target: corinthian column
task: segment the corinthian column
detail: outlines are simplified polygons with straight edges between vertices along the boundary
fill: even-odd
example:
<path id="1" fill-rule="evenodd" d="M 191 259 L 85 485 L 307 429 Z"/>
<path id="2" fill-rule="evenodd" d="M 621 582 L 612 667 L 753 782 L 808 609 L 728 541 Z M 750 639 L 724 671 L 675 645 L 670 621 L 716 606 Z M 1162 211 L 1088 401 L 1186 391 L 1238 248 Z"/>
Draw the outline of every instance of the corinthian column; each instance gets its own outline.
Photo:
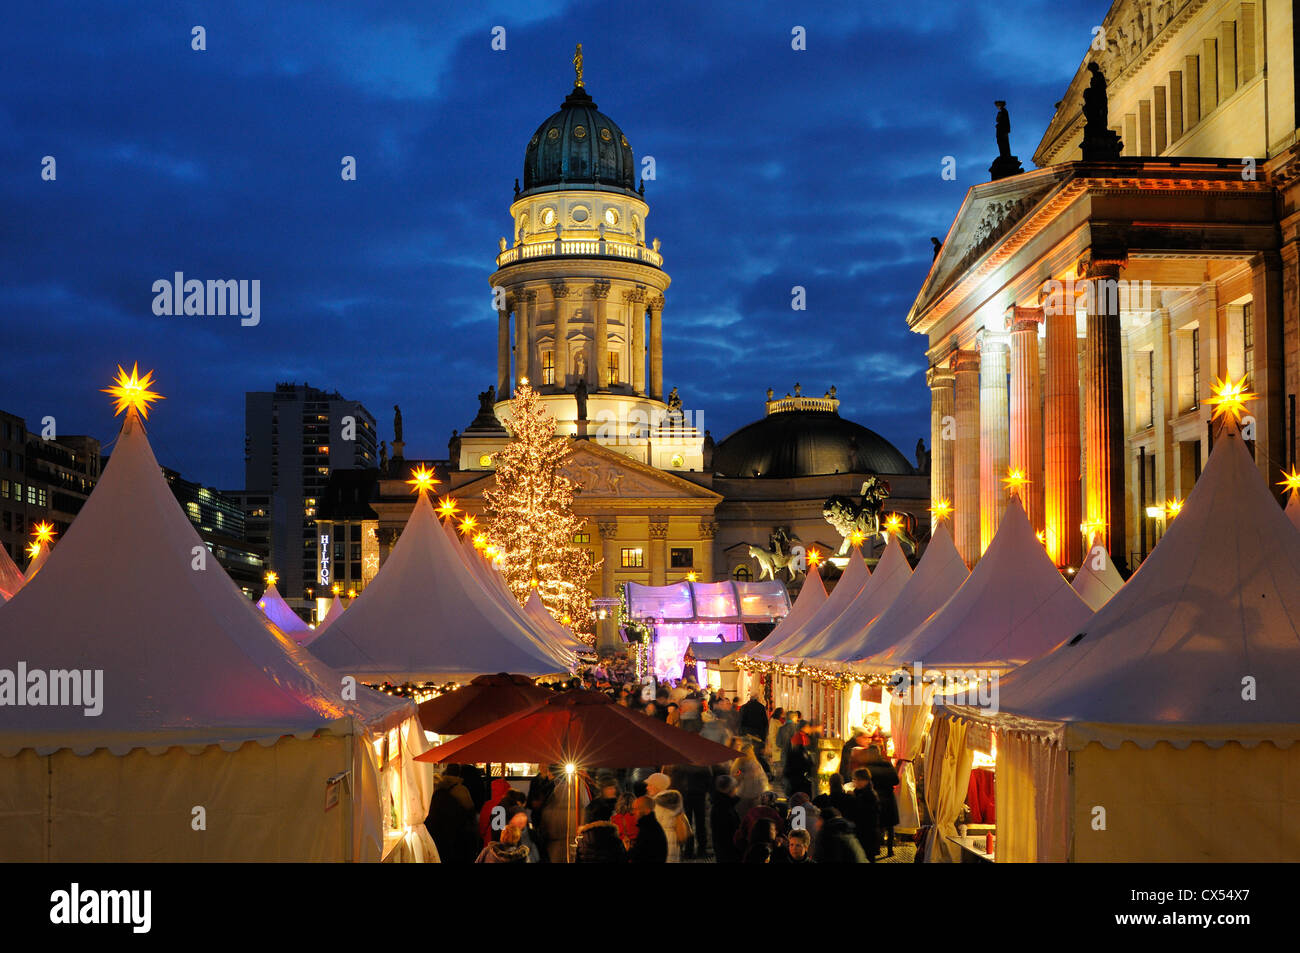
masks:
<path id="1" fill-rule="evenodd" d="M 1081 522 L 1079 388 L 1076 307 L 1074 297 L 1058 293 L 1044 302 L 1046 366 L 1044 424 L 1045 466 L 1045 534 L 1048 554 L 1058 567 L 1079 566 L 1083 557 L 1079 529 Z"/>
<path id="2" fill-rule="evenodd" d="M 631 366 L 628 370 L 626 377 L 636 394 L 645 394 L 645 365 L 644 322 L 646 290 L 643 286 L 624 292 L 628 303 L 628 320 L 630 325 L 628 336 Z"/>
<path id="3" fill-rule="evenodd" d="M 980 350 L 980 397 L 979 404 L 980 436 L 980 552 L 985 551 L 993 539 L 1007 503 L 1008 495 L 1004 482 L 1009 462 L 1009 432 L 1007 380 L 1008 348 L 1005 334 L 986 329 L 981 331 L 976 343 Z"/>
<path id="4" fill-rule="evenodd" d="M 968 566 L 973 566 L 980 556 L 980 356 L 976 351 L 958 351 L 954 358 L 956 438 L 954 449 L 954 503 L 953 524 L 956 547 Z"/>
<path id="5" fill-rule="evenodd" d="M 1088 259 L 1080 263 L 1080 273 L 1090 281 L 1086 341 L 1088 378 L 1085 382 L 1087 455 L 1085 511 L 1086 522 L 1099 526 L 1103 542 L 1116 565 L 1126 566 L 1126 520 L 1124 486 L 1126 460 L 1124 443 L 1121 335 L 1118 278 L 1121 261 Z"/>
<path id="6" fill-rule="evenodd" d="M 661 400 L 663 395 L 662 376 L 662 332 L 661 323 L 664 298 L 661 294 L 650 298 L 648 304 L 650 311 L 649 353 L 650 373 L 650 397 L 654 400 Z"/>
<path id="7" fill-rule="evenodd" d="M 554 362 L 555 372 L 554 386 L 562 391 L 567 389 L 570 370 L 567 342 L 568 332 L 569 287 L 563 280 L 551 281 L 551 288 L 554 306 Z"/>
<path id="8" fill-rule="evenodd" d="M 516 320 L 515 375 L 516 384 L 521 378 L 528 377 L 530 372 L 530 362 L 532 306 L 536 299 L 537 293 L 533 290 L 519 292 L 516 297 Z"/>
<path id="9" fill-rule="evenodd" d="M 952 504 L 954 491 L 954 462 L 953 447 L 956 436 L 954 380 L 953 370 L 935 365 L 927 371 L 927 381 L 932 393 L 931 420 L 931 496 L 932 506 L 942 500 Z M 937 524 L 937 519 L 931 518 L 932 530 Z"/>
<path id="10" fill-rule="evenodd" d="M 507 305 L 499 311 L 498 336 L 498 369 L 497 392 L 499 399 L 505 399 L 509 394 L 510 371 L 510 360 L 509 309 Z"/>
<path id="11" fill-rule="evenodd" d="M 1016 307 L 1008 317 L 1011 344 L 1010 437 L 1009 464 L 1012 469 L 1022 470 L 1030 481 L 1028 487 L 1019 493 L 1035 532 L 1044 530 L 1044 486 L 1043 441 L 1038 339 L 1038 326 L 1042 319 L 1042 309 Z"/>
<path id="12" fill-rule="evenodd" d="M 609 386 L 608 363 L 608 340 L 607 301 L 611 285 L 608 280 L 598 280 L 594 282 L 592 290 L 595 302 L 596 314 L 596 367 L 595 374 L 591 376 L 598 389 L 603 390 Z"/>

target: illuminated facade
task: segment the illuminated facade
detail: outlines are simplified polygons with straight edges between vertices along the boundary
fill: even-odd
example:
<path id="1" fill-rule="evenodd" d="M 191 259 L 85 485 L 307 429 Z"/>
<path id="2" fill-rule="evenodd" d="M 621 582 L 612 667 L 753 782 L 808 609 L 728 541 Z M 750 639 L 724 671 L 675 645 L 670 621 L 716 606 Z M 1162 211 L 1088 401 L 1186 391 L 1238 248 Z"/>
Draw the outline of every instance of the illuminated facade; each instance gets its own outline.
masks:
<path id="1" fill-rule="evenodd" d="M 1115 562 L 1133 567 L 1163 532 L 1167 501 L 1185 498 L 1211 448 L 1209 392 L 1216 379 L 1246 376 L 1259 397 L 1249 405 L 1255 460 L 1273 486 L 1295 458 L 1295 397 L 1300 381 L 1296 328 L 1300 272 L 1295 220 L 1300 174 L 1293 5 L 1277 1 L 1175 0 L 1159 3 L 1120 0 L 1108 12 L 1096 48 L 1089 50 L 1034 155 L 1038 169 L 970 188 L 908 316 L 909 328 L 927 336 L 932 398 L 932 496 L 954 503 L 954 539 L 967 563 L 976 561 L 996 529 L 1007 495 L 1002 482 L 1008 468 L 1023 468 L 1030 479 L 1026 507 L 1058 566 L 1079 566 L 1085 526 L 1105 542 Z M 1109 82 L 1109 127 L 1124 140 L 1120 158 L 1082 162 L 1083 96 L 1094 61 Z"/>

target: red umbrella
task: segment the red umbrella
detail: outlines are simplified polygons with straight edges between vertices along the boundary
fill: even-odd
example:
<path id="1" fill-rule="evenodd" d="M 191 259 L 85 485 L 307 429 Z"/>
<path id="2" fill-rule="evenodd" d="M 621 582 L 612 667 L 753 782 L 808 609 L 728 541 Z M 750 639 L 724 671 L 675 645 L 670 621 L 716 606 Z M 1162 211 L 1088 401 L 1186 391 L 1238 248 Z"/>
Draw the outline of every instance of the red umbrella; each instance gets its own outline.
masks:
<path id="1" fill-rule="evenodd" d="M 669 726 L 655 718 L 616 704 L 607 696 L 596 692 L 572 691 L 552 695 L 526 709 L 510 714 L 419 755 L 417 760 L 439 763 L 484 763 L 497 762 L 571 764 L 582 770 L 599 767 L 613 768 L 687 763 L 703 765 L 735 759 L 739 752 L 682 729 Z"/>
<path id="2" fill-rule="evenodd" d="M 447 735 L 462 735 L 509 715 L 531 707 L 553 695 L 551 691 L 535 685 L 531 679 L 523 675 L 500 674 L 478 676 L 468 685 L 425 702 L 418 706 L 420 722 L 427 731 Z"/>

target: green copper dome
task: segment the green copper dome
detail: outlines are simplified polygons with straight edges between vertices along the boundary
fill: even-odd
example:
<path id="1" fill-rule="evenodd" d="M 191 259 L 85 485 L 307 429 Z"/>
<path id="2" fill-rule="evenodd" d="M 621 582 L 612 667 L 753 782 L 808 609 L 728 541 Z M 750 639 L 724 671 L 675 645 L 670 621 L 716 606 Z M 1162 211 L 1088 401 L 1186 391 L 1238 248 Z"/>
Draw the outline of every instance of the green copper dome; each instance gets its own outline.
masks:
<path id="1" fill-rule="evenodd" d="M 526 151 L 522 194 L 565 188 L 597 188 L 636 194 L 634 154 L 619 126 L 598 110 L 595 103 L 582 87 L 576 85 L 558 111 L 541 124 L 530 140 Z"/>

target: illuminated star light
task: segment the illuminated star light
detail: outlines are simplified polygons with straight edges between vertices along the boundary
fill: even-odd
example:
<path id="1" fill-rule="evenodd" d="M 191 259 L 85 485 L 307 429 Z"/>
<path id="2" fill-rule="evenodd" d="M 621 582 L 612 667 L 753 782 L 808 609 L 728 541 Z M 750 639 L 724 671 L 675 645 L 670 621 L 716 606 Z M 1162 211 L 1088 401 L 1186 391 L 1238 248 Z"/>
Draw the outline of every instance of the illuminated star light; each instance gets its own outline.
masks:
<path id="1" fill-rule="evenodd" d="M 332 593 L 335 595 L 339 595 L 341 591 L 341 587 L 339 584 L 335 583 L 331 588 Z"/>
<path id="2" fill-rule="evenodd" d="M 816 549 L 811 549 L 807 551 L 806 556 L 807 561 L 810 566 L 815 567 L 819 564 L 822 558 L 821 553 Z"/>
<path id="3" fill-rule="evenodd" d="M 266 584 L 269 586 L 274 586 L 278 580 L 278 576 L 279 575 L 272 571 L 266 573 L 265 578 Z"/>
<path id="4" fill-rule="evenodd" d="M 850 542 L 855 546 L 860 546 L 865 539 L 864 535 L 860 531 L 854 530 L 850 536 Z"/>
<path id="5" fill-rule="evenodd" d="M 930 511 L 938 522 L 947 518 L 952 514 L 953 510 L 951 502 L 946 499 L 942 499 L 935 502 Z"/>
<path id="6" fill-rule="evenodd" d="M 477 520 L 473 515 L 466 515 L 461 521 L 459 525 L 459 530 L 462 535 L 467 535 L 476 528 Z"/>
<path id="7" fill-rule="evenodd" d="M 902 524 L 902 517 L 896 513 L 892 513 L 886 518 L 885 533 L 890 534 L 896 534 L 901 530 Z"/>
<path id="8" fill-rule="evenodd" d="M 29 559 L 34 559 L 41 553 L 42 547 L 41 542 L 31 542 L 27 548 L 27 552 Z"/>
<path id="9" fill-rule="evenodd" d="M 412 471 L 412 479 L 405 482 L 413 486 L 413 492 L 418 493 L 429 490 L 439 482 L 436 478 L 433 470 L 422 465 Z"/>
<path id="10" fill-rule="evenodd" d="M 473 539 L 473 545 L 475 549 L 484 550 L 488 545 L 488 538 L 486 533 L 477 533 Z"/>
<path id="11" fill-rule="evenodd" d="M 1166 501 L 1164 508 L 1168 519 L 1172 519 L 1178 515 L 1183 507 L 1184 501 L 1176 498 L 1172 498 Z"/>
<path id="12" fill-rule="evenodd" d="M 445 518 L 450 518 L 454 517 L 458 509 L 454 500 L 449 496 L 440 499 L 437 509 L 438 515 Z"/>
<path id="13" fill-rule="evenodd" d="M 1008 471 L 1008 476 L 1002 480 L 1007 485 L 1010 492 L 1014 494 L 1018 494 L 1020 490 L 1031 482 L 1023 469 L 1017 468 L 1013 468 Z"/>
<path id="14" fill-rule="evenodd" d="M 135 409 L 143 419 L 147 419 L 149 406 L 153 402 L 165 398 L 149 389 L 153 386 L 152 371 L 147 372 L 144 378 L 140 378 L 136 362 L 129 376 L 122 366 L 118 364 L 118 375 L 110 388 L 101 390 L 116 399 L 115 416 L 129 409 Z"/>
<path id="15" fill-rule="evenodd" d="M 1244 374 L 1235 384 L 1230 378 L 1219 381 L 1213 386 L 1213 396 L 1206 402 L 1215 407 L 1212 419 L 1216 419 L 1221 416 L 1239 426 L 1245 407 L 1245 402 L 1257 398 L 1257 394 L 1246 391 L 1247 379 Z"/>
<path id="16" fill-rule="evenodd" d="M 698 578 L 697 572 L 692 571 L 687 573 L 685 578 L 689 582 L 696 582 Z"/>
<path id="17" fill-rule="evenodd" d="M 35 542 L 39 544 L 43 543 L 47 544 L 51 542 L 56 534 L 56 532 L 52 523 L 42 521 L 38 523 L 33 527 L 32 532 L 35 538 Z"/>
<path id="18" fill-rule="evenodd" d="M 1100 536 L 1106 528 L 1105 522 L 1100 519 L 1094 519 L 1083 522 L 1080 527 L 1085 540 L 1089 542 L 1095 536 Z"/>
<path id="19" fill-rule="evenodd" d="M 1300 492 L 1300 470 L 1299 472 L 1293 464 L 1291 471 L 1283 474 L 1284 479 L 1277 484 L 1283 487 L 1289 492 Z"/>

